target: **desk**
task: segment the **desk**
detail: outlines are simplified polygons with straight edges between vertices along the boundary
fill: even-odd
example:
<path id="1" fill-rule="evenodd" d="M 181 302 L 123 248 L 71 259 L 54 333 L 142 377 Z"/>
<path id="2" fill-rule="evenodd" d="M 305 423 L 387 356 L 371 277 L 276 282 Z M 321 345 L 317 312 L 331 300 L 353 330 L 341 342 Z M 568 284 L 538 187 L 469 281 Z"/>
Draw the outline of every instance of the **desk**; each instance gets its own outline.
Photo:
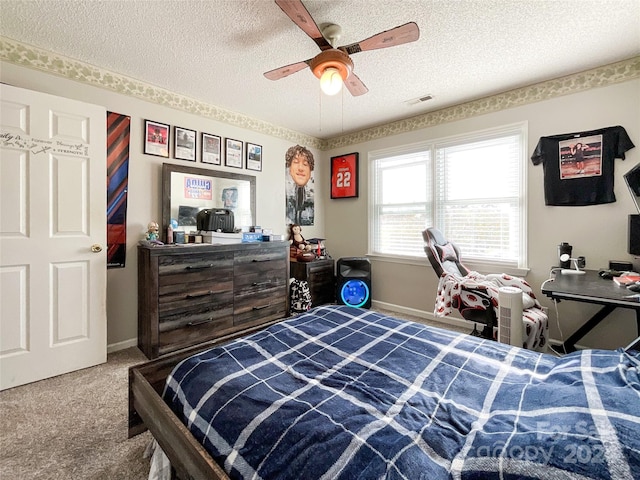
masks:
<path id="1" fill-rule="evenodd" d="M 586 270 L 584 275 L 564 274 L 557 270 L 552 279 L 544 282 L 541 289 L 542 293 L 555 300 L 568 300 L 602 305 L 602 308 L 564 342 L 563 346 L 566 352 L 575 351 L 575 343 L 583 337 L 604 319 L 608 315 L 617 308 L 627 308 L 635 310 L 638 333 L 640 337 L 640 302 L 638 298 L 628 298 L 633 292 L 624 287 L 619 286 L 611 280 L 601 278 L 596 270 Z"/>

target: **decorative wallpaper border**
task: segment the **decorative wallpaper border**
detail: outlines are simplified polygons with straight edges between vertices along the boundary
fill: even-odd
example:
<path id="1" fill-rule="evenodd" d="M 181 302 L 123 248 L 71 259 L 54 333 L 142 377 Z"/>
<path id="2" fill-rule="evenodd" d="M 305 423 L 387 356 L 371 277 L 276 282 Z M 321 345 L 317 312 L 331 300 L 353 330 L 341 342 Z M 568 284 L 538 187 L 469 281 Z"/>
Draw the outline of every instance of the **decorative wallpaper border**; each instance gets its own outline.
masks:
<path id="1" fill-rule="evenodd" d="M 123 75 L 112 72 L 4 37 L 0 35 L 0 60 L 41 71 L 144 100 L 191 113 L 225 123 L 322 150 L 334 149 L 429 127 L 549 99 L 590 89 L 623 82 L 640 77 L 640 56 L 575 74 L 543 82 L 401 120 L 328 139 L 319 139 L 187 97 L 180 95 Z"/>
<path id="2" fill-rule="evenodd" d="M 320 139 L 271 124 L 267 122 L 218 107 L 146 83 L 135 79 L 19 42 L 0 35 L 0 60 L 21 66 L 31 68 L 115 92 L 222 122 L 232 125 L 319 149 L 321 143 Z"/>
<path id="3" fill-rule="evenodd" d="M 586 71 L 535 84 L 435 111 L 336 137 L 323 141 L 322 150 L 337 148 L 433 126 L 524 105 L 595 88 L 623 82 L 640 77 L 640 55 L 632 58 Z"/>

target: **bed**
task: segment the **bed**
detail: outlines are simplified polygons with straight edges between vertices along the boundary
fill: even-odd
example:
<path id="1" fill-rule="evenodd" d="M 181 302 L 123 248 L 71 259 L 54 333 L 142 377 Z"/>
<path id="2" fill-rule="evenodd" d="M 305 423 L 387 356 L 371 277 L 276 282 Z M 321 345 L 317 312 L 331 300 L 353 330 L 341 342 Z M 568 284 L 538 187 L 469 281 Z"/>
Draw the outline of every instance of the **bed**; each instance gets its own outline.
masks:
<path id="1" fill-rule="evenodd" d="M 186 351 L 131 369 L 131 434 L 140 431 L 142 418 L 180 477 L 189 478 L 336 479 L 563 478 L 640 479 L 640 353 L 633 350 L 583 350 L 560 358 L 387 316 L 373 311 L 344 306 L 322 306 L 237 339 L 224 339 L 200 352 Z"/>

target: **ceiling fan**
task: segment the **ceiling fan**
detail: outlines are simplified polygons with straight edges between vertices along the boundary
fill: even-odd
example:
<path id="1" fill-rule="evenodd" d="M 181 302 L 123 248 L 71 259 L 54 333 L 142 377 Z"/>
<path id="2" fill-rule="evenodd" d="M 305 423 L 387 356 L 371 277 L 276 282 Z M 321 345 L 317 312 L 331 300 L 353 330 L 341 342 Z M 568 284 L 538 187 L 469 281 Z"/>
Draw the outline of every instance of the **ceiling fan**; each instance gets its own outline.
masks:
<path id="1" fill-rule="evenodd" d="M 322 91 L 330 95 L 338 93 L 341 89 L 343 81 L 352 96 L 358 96 L 367 93 L 368 89 L 360 79 L 353 71 L 354 64 L 350 57 L 354 53 L 390 47 L 412 42 L 419 39 L 419 28 L 414 21 L 377 34 L 359 42 L 334 48 L 334 44 L 339 38 L 342 30 L 338 25 L 330 24 L 326 26 L 321 30 L 300 0 L 275 0 L 275 2 L 293 22 L 305 32 L 319 46 L 321 53 L 310 59 L 285 66 L 264 73 L 266 79 L 277 80 L 297 72 L 309 66 L 315 76 L 320 79 Z"/>

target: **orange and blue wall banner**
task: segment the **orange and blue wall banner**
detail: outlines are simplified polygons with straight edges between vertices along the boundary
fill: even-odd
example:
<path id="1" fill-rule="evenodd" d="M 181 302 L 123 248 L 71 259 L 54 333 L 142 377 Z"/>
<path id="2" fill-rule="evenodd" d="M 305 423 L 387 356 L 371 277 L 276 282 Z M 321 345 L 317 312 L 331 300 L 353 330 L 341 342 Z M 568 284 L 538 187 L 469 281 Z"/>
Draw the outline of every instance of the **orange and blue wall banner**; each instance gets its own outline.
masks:
<path id="1" fill-rule="evenodd" d="M 123 115 L 107 111 L 107 242 L 108 246 L 107 253 L 107 268 L 125 268 L 126 252 L 126 220 L 128 181 L 129 149 L 130 145 L 130 116 Z"/>

